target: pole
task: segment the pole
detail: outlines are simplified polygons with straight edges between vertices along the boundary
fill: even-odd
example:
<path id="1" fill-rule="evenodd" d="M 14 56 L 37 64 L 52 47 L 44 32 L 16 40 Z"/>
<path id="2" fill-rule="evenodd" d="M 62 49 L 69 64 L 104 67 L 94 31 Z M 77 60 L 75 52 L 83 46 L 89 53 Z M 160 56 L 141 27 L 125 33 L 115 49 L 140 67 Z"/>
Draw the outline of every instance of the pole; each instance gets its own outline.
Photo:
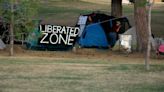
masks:
<path id="1" fill-rule="evenodd" d="M 11 0 L 11 17 L 10 30 L 10 56 L 13 56 L 14 55 L 13 51 L 14 52 L 13 50 L 14 46 L 14 0 Z"/>
<path id="2" fill-rule="evenodd" d="M 147 49 L 145 62 L 146 70 L 150 70 L 150 60 L 151 46 L 151 33 L 152 35 L 151 28 L 151 17 L 152 5 L 154 4 L 154 0 L 151 2 L 151 0 L 148 0 L 148 38 Z"/>

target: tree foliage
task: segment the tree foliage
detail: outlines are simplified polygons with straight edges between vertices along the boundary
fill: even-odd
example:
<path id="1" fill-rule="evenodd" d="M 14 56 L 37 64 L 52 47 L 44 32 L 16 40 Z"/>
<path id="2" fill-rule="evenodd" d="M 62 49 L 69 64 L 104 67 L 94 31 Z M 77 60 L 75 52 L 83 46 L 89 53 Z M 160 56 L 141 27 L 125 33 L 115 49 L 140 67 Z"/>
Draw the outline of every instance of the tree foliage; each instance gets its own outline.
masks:
<path id="1" fill-rule="evenodd" d="M 3 19 L 3 21 L 10 24 L 11 16 L 13 13 L 14 17 L 14 27 L 15 25 L 14 30 L 15 30 L 14 33 L 17 37 L 19 37 L 18 35 L 23 32 L 24 32 L 28 33 L 34 26 L 33 27 L 33 23 L 32 21 L 37 17 L 38 9 L 38 0 L 14 0 L 14 11 L 15 12 L 11 13 L 11 0 L 0 0 L 0 15 Z"/>

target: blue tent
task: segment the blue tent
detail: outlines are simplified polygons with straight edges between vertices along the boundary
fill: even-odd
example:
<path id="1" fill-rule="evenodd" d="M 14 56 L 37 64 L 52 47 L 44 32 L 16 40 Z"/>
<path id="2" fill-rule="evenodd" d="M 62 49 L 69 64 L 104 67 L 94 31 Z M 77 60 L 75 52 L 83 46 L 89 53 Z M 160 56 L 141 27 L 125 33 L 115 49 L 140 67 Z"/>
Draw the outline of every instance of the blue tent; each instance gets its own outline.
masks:
<path id="1" fill-rule="evenodd" d="M 101 23 L 96 23 L 86 26 L 85 30 L 84 30 L 82 35 L 79 40 L 79 44 L 83 47 L 107 47 L 108 45 L 108 43 L 105 32 L 104 31 L 100 24 Z"/>
<path id="2" fill-rule="evenodd" d="M 112 39 L 111 39 L 112 37 L 108 35 L 110 31 L 111 33 L 113 26 L 114 23 L 115 25 L 118 20 L 121 24 L 121 27 L 118 33 L 117 34 L 121 34 L 125 32 L 125 31 L 131 27 L 127 18 L 126 17 L 116 18 L 112 16 L 104 15 L 106 14 L 96 13 L 90 13 L 92 14 L 84 15 L 80 15 L 82 16 L 86 16 L 89 18 L 85 21 L 87 22 L 83 24 L 76 24 L 80 27 L 84 27 L 85 28 L 81 29 L 81 33 L 82 33 L 79 37 L 79 38 L 78 42 L 81 47 L 93 47 L 104 48 L 108 48 L 109 44 L 110 43 Z M 118 35 L 117 36 L 116 40 L 117 38 L 118 40 Z M 83 21 L 82 18 L 81 20 Z M 112 45 L 111 47 L 113 47 Z"/>

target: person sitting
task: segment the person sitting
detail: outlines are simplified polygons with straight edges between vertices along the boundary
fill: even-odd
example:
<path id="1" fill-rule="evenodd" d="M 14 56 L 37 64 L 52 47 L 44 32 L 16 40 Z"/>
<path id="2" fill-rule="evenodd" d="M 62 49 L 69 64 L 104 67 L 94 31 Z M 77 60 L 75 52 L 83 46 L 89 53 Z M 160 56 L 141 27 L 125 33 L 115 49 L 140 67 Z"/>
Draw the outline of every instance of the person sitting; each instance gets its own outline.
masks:
<path id="1" fill-rule="evenodd" d="M 109 48 L 112 48 L 115 44 L 117 39 L 117 35 L 121 27 L 121 23 L 118 21 L 116 21 L 116 22 L 113 26 L 111 31 L 110 31 L 108 35 L 109 37 Z"/>

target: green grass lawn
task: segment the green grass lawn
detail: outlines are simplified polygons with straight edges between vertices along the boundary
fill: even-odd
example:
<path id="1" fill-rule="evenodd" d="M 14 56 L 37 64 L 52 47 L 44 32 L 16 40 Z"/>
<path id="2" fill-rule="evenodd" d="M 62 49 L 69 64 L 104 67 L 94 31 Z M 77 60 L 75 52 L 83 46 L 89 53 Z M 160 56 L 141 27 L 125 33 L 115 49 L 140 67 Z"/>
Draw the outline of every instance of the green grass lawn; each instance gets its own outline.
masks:
<path id="1" fill-rule="evenodd" d="M 164 92 L 164 63 L 162 60 L 154 59 L 151 60 L 151 67 L 150 71 L 146 71 L 144 67 L 144 61 L 142 57 L 138 58 L 136 54 L 132 54 L 128 57 L 115 53 L 116 55 L 111 54 L 107 54 L 103 51 L 98 54 L 91 54 L 95 52 L 89 53 L 90 51 L 84 55 L 79 53 L 79 55 L 70 53 L 62 52 L 29 52 L 23 51 L 14 57 L 10 57 L 0 56 L 0 92 Z M 102 4 L 90 2 L 86 2 L 77 0 L 41 0 L 39 12 L 39 17 L 46 23 L 52 23 L 58 25 L 64 25 L 73 26 L 77 21 L 78 15 L 88 13 L 98 10 L 110 14 L 110 4 Z M 164 20 L 164 5 L 156 5 L 152 12 L 152 23 L 153 33 L 157 36 L 164 36 L 164 26 L 163 28 Z M 134 24 L 133 13 L 133 5 L 124 5 L 124 16 L 128 16 L 132 24 Z M 45 55 L 52 58 L 45 57 L 41 57 Z M 39 57 L 33 57 L 37 55 Z M 64 57 L 66 59 L 60 59 Z M 27 55 L 30 53 L 32 55 Z"/>
<path id="2" fill-rule="evenodd" d="M 102 1 L 96 0 L 89 0 L 91 1 L 83 0 L 42 0 L 41 4 L 40 2 L 39 14 L 39 18 L 43 20 L 45 22 L 43 23 L 52 24 L 61 25 L 74 26 L 77 22 L 78 16 L 81 14 L 85 14 L 90 13 L 94 11 L 101 11 L 110 15 L 111 10 L 111 6 L 110 3 L 107 2 L 107 0 L 100 0 Z M 163 28 L 164 20 L 164 4 L 155 4 L 155 5 L 152 12 L 152 28 L 153 34 L 158 37 L 164 37 L 164 26 Z M 134 25 L 134 18 L 133 13 L 134 13 L 133 9 L 133 5 L 124 5 L 123 8 L 123 16 L 127 16 L 130 20 L 131 24 Z"/>
<path id="3" fill-rule="evenodd" d="M 156 62 L 151 65 L 151 71 L 145 71 L 144 66 L 141 62 L 134 63 L 119 62 L 115 59 L 110 60 L 92 59 L 71 59 L 39 58 L 16 57 L 11 58 L 6 57 L 0 57 L 0 92 L 163 92 L 164 88 L 164 63 L 160 62 Z M 133 61 L 133 59 L 129 59 Z"/>

